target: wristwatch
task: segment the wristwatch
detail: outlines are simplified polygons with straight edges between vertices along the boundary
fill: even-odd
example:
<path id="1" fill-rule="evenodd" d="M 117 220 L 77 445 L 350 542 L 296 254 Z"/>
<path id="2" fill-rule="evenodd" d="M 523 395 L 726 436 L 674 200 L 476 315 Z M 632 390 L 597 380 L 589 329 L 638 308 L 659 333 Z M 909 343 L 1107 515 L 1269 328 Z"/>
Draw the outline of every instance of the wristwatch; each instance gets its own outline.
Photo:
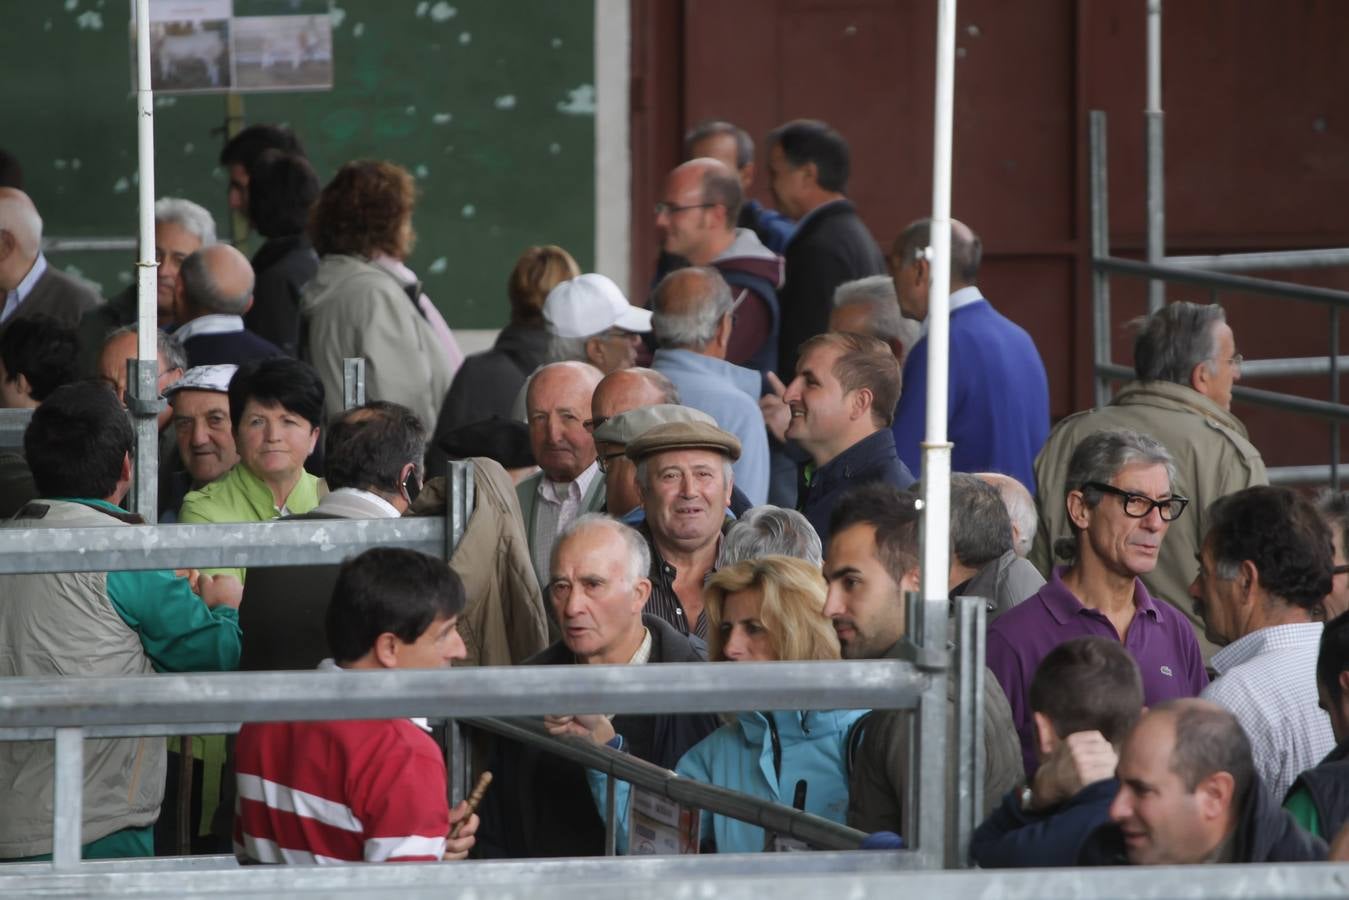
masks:
<path id="1" fill-rule="evenodd" d="M 1029 782 L 1021 786 L 1019 793 L 1019 804 L 1022 812 L 1029 812 L 1033 811 L 1033 792 Z"/>

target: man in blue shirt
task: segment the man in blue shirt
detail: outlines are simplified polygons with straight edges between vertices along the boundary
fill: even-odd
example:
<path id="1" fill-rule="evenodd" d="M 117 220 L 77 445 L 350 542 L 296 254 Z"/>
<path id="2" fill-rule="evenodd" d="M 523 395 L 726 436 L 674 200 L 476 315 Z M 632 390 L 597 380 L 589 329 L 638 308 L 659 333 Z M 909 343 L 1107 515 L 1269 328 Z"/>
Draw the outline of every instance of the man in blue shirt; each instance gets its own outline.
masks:
<path id="1" fill-rule="evenodd" d="M 983 250 L 980 240 L 965 224 L 951 220 L 951 246 L 948 414 L 948 438 L 953 444 L 951 469 L 971 473 L 989 471 L 1013 476 L 1035 493 L 1034 462 L 1049 433 L 1048 385 L 1044 367 L 1030 334 L 994 309 L 975 284 Z M 919 469 L 925 429 L 928 352 L 926 329 L 932 268 L 924 253 L 930 242 L 930 219 L 911 223 L 898 238 L 887 261 L 896 286 L 900 306 L 904 316 L 924 323 L 924 334 L 906 358 L 903 371 L 904 391 L 895 414 L 893 433 L 899 456 L 913 471 Z"/>

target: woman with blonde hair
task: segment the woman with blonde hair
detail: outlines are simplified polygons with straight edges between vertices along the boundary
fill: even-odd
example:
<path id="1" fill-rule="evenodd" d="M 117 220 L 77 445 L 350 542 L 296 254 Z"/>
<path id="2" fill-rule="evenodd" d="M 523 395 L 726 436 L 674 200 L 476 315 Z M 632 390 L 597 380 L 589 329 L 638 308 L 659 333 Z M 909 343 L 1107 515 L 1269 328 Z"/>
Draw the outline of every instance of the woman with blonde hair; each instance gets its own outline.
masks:
<path id="1" fill-rule="evenodd" d="M 677 774 L 805 810 L 841 823 L 845 822 L 848 803 L 847 743 L 850 729 L 866 710 L 800 711 L 742 711 L 689 750 L 676 765 Z M 840 659 L 840 648 L 831 623 L 823 614 L 827 588 L 820 570 L 805 561 L 785 556 L 768 556 L 740 562 L 713 574 L 704 587 L 704 602 L 709 624 L 709 658 L 711 662 L 831 661 Z M 701 841 L 704 851 L 741 852 L 781 849 L 759 826 L 702 811 Z M 591 772 L 591 780 L 596 799 L 603 811 L 604 776 Z M 626 815 L 617 828 L 620 840 L 626 835 Z"/>
<path id="2" fill-rule="evenodd" d="M 432 444 L 439 444 L 443 437 L 463 427 L 498 417 L 504 421 L 511 418 L 512 407 L 530 374 L 544 362 L 549 337 L 542 316 L 543 302 L 554 287 L 579 275 L 579 265 L 565 249 L 553 244 L 526 248 L 518 259 L 507 281 L 507 293 L 510 305 L 510 322 L 499 334 L 492 348 L 467 357 L 444 397 Z"/>

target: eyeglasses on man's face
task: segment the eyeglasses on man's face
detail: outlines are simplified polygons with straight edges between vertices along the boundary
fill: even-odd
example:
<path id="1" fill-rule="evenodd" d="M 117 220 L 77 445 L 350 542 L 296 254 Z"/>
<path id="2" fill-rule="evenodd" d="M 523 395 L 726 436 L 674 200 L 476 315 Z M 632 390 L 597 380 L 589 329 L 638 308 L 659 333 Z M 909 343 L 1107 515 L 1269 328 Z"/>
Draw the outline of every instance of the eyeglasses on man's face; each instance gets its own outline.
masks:
<path id="1" fill-rule="evenodd" d="M 1145 495 L 1127 491 L 1105 483 L 1092 481 L 1082 484 L 1082 490 L 1093 490 L 1122 498 L 1124 511 L 1128 517 L 1142 519 L 1149 515 L 1155 507 L 1158 511 L 1163 521 L 1170 522 L 1178 519 L 1188 504 L 1189 499 L 1178 495 L 1162 500 L 1155 500 Z"/>
<path id="2" fill-rule="evenodd" d="M 610 453 L 597 455 L 598 470 L 603 474 L 607 474 L 611 465 L 611 461 L 625 456 L 624 450 L 618 450 Z"/>
<path id="3" fill-rule="evenodd" d="M 669 203 L 661 200 L 654 205 L 654 211 L 657 216 L 663 215 L 672 216 L 677 213 L 690 210 L 711 208 L 720 205 L 715 203 L 706 203 L 687 205 L 678 205 Z"/>

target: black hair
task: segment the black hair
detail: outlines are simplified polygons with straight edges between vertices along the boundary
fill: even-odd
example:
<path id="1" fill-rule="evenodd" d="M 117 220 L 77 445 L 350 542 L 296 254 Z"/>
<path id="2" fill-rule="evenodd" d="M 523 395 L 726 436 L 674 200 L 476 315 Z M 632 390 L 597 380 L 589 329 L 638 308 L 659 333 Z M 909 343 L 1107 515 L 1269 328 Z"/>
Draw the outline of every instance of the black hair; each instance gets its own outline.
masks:
<path id="1" fill-rule="evenodd" d="M 273 149 L 304 156 L 305 152 L 299 139 L 290 128 L 285 126 L 265 124 L 257 124 L 245 128 L 227 141 L 219 156 L 219 165 L 224 166 L 239 164 L 247 170 L 264 151 Z"/>
<path id="2" fill-rule="evenodd" d="M 381 634 L 391 633 L 404 643 L 414 643 L 437 618 L 449 618 L 461 614 L 466 602 L 462 581 L 444 560 L 404 548 L 376 547 L 342 563 L 325 618 L 325 627 L 329 648 L 336 663 L 349 663 L 362 657 L 371 649 Z"/>
<path id="3" fill-rule="evenodd" d="M 374 489 L 395 492 L 400 488 L 399 476 L 404 466 L 411 461 L 420 474 L 426 443 L 426 428 L 416 415 L 404 406 L 386 401 L 375 401 L 347 411 L 327 429 L 324 474 L 330 488 Z"/>
<path id="4" fill-rule="evenodd" d="M 24 178 L 22 166 L 18 158 L 5 149 L 0 148 L 0 187 L 7 187 L 24 190 Z"/>
<path id="5" fill-rule="evenodd" d="M 314 168 L 303 155 L 272 149 L 262 152 L 249 167 L 248 217 L 257 232 L 267 238 L 301 234 L 306 228 L 310 211 L 320 192 L 320 183 Z"/>
<path id="6" fill-rule="evenodd" d="M 1218 577 L 1227 580 L 1236 577 L 1242 562 L 1250 560 L 1258 571 L 1261 586 L 1278 598 L 1307 610 L 1316 609 L 1331 590 L 1333 575 L 1333 549 L 1329 528 L 1310 501 L 1289 487 L 1255 486 L 1223 497 L 1213 503 L 1208 514 L 1209 529 L 1205 541 L 1211 547 Z"/>
<path id="7" fill-rule="evenodd" d="M 795 168 L 813 162 L 817 170 L 817 182 L 824 190 L 845 193 L 850 172 L 850 151 L 846 140 L 830 126 L 820 120 L 798 119 L 787 123 L 773 130 L 768 137 L 768 146 L 778 145 L 789 163 Z"/>
<path id="8" fill-rule="evenodd" d="M 77 340 L 75 330 L 65 326 L 55 318 L 43 315 L 35 315 L 30 317 L 16 318 L 0 334 L 0 359 L 3 363 L 6 379 L 12 382 L 21 374 L 28 379 L 32 399 L 40 403 L 56 388 L 74 382 L 78 376 L 76 361 Z"/>
<path id="9" fill-rule="evenodd" d="M 1321 635 L 1316 670 L 1317 682 L 1322 685 L 1333 703 L 1337 703 L 1341 700 L 1343 693 L 1339 683 L 1339 676 L 1342 671 L 1349 670 L 1349 612 L 1337 616 L 1325 625 Z"/>
<path id="10" fill-rule="evenodd" d="M 126 412 L 112 386 L 102 379 L 90 379 L 56 388 L 34 412 L 24 436 L 24 453 L 40 497 L 103 499 L 113 496 L 122 473 L 123 462 L 133 450 L 134 433 Z"/>
<path id="11" fill-rule="evenodd" d="M 244 408 L 250 399 L 265 405 L 277 405 L 304 418 L 314 427 L 320 427 L 323 421 L 324 401 L 324 386 L 316 369 L 305 362 L 285 357 L 276 357 L 249 361 L 242 364 L 231 379 L 228 392 L 232 427 L 237 431 Z"/>
<path id="12" fill-rule="evenodd" d="M 721 135 L 729 135 L 736 141 L 736 170 L 743 169 L 754 160 L 754 144 L 752 138 L 744 129 L 725 121 L 715 120 L 701 122 L 684 135 L 684 154 L 686 158 L 691 158 L 693 146 L 704 139 Z"/>
<path id="13" fill-rule="evenodd" d="M 1054 648 L 1040 663 L 1033 677 L 1028 696 L 1030 709 L 1047 716 L 1060 740 L 1075 732 L 1098 730 L 1110 743 L 1118 745 L 1133 727 L 1142 713 L 1143 691 L 1140 671 L 1132 656 L 1119 642 L 1097 636 L 1086 636 L 1068 640 Z"/>
<path id="14" fill-rule="evenodd" d="M 919 530 L 921 523 L 921 504 L 918 497 L 891 485 L 876 482 L 851 489 L 844 494 L 832 511 L 829 524 L 830 539 L 853 525 L 866 524 L 874 527 L 878 557 L 892 579 L 898 584 L 906 573 L 919 566 Z"/>

